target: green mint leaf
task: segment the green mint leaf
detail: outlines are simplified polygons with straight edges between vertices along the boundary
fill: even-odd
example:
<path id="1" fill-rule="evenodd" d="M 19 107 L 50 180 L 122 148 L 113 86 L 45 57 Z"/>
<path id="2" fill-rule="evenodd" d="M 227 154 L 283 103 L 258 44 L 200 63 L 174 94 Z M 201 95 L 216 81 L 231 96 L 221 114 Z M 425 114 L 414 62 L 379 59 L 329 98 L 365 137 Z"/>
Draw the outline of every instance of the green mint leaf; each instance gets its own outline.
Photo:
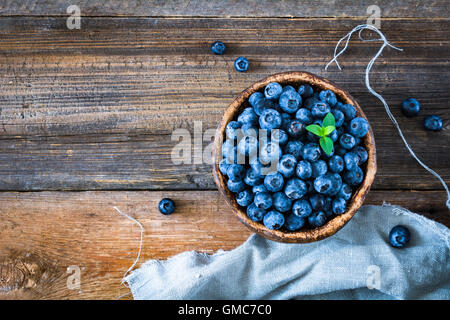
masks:
<path id="1" fill-rule="evenodd" d="M 309 125 L 306 127 L 306 131 L 307 130 L 318 136 L 322 137 L 322 129 L 319 125 L 315 124 L 311 124 L 313 125 Z"/>
<path id="2" fill-rule="evenodd" d="M 333 114 L 332 113 L 328 113 L 323 120 L 323 122 L 322 126 L 325 127 L 331 126 L 335 127 L 335 118 Z"/>
<path id="3" fill-rule="evenodd" d="M 328 137 L 321 137 L 319 141 L 320 145 L 324 152 L 328 155 L 330 155 L 333 150 L 333 141 Z"/>
<path id="4" fill-rule="evenodd" d="M 335 129 L 335 127 L 333 126 L 329 126 L 322 128 L 323 130 L 323 136 L 327 136 L 332 133 Z"/>

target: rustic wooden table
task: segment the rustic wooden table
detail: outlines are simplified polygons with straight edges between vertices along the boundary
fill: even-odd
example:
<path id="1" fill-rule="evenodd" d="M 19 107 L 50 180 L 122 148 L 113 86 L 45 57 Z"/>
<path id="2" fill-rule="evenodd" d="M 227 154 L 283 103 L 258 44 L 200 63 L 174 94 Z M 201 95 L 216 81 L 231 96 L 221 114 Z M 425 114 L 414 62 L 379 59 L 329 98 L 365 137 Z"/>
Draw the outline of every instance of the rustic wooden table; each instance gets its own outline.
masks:
<path id="1" fill-rule="evenodd" d="M 368 93 L 364 85 L 364 68 L 379 46 L 377 42 L 364 43 L 356 39 L 340 60 L 344 68 L 340 73 L 334 65 L 326 72 L 323 67 L 331 59 L 336 41 L 358 24 L 367 22 L 369 2 L 312 0 L 304 1 L 167 1 L 77 1 L 81 11 L 81 29 L 67 29 L 67 1 L 1 0 L 0 7 L 0 299 L 63 299 L 114 298 L 129 291 L 121 285 L 121 278 L 137 256 L 140 228 L 113 210 L 113 205 L 140 221 L 145 229 L 141 262 L 153 258 L 163 259 L 186 250 L 198 250 L 210 253 L 220 248 L 227 250 L 239 245 L 251 234 L 233 215 L 217 192 L 208 164 L 176 165 L 171 162 L 171 150 L 179 142 L 171 140 L 171 133 L 179 127 L 193 131 L 194 121 L 202 121 L 203 131 L 216 127 L 225 108 L 238 93 L 255 81 L 274 73 L 292 70 L 304 70 L 326 77 L 347 89 L 360 102 L 372 124 L 377 145 L 378 173 L 366 204 L 394 203 L 450 226 L 449 212 L 445 207 L 445 195 L 439 182 L 420 167 L 407 152 L 378 100 Z M 450 22 L 448 1 L 380 1 L 381 29 L 393 44 L 405 50 L 400 52 L 387 48 L 374 67 L 370 78 L 374 88 L 383 94 L 417 154 L 450 183 L 449 81 Z M 418 118 L 409 119 L 400 115 L 399 104 L 407 96 L 421 100 L 423 112 Z M 423 115 L 432 113 L 444 117 L 444 130 L 438 133 L 423 131 L 422 126 Z M 177 213 L 166 217 L 157 212 L 157 203 L 163 197 L 170 197 L 177 202 Z M 237 56 L 246 56 L 252 63 L 247 73 L 234 72 L 233 61 Z M 217 39 L 224 41 L 228 48 L 224 56 L 212 55 L 208 46 Z M 80 290 L 66 285 L 72 271 L 72 265 L 80 268 Z"/>

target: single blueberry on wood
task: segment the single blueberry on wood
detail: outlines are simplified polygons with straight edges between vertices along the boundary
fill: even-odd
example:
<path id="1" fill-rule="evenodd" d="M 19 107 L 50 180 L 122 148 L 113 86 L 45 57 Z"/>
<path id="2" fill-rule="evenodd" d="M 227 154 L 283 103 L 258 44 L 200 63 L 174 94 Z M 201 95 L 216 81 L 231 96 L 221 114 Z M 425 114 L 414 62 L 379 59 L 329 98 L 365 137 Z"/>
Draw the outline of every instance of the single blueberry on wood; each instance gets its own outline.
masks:
<path id="1" fill-rule="evenodd" d="M 416 99 L 412 98 L 407 98 L 409 99 L 405 99 L 402 103 L 401 110 L 404 115 L 408 117 L 413 117 L 418 115 L 420 111 L 420 104 Z"/>
<path id="2" fill-rule="evenodd" d="M 239 57 L 235 60 L 234 64 L 234 68 L 235 66 L 236 71 L 240 72 L 244 72 L 248 70 L 249 68 L 249 61 L 244 57 Z"/>
<path id="3" fill-rule="evenodd" d="M 220 41 L 215 41 L 211 46 L 211 50 L 214 54 L 219 55 L 223 55 L 225 53 L 226 49 L 226 47 L 224 43 Z"/>
<path id="4" fill-rule="evenodd" d="M 424 120 L 423 125 L 426 130 L 433 131 L 441 131 L 443 127 L 443 125 L 442 118 L 436 115 L 428 115 Z"/>
<path id="5" fill-rule="evenodd" d="M 175 205 L 173 201 L 171 199 L 167 198 L 163 198 L 159 203 L 158 208 L 160 212 L 161 213 L 165 215 L 169 215 L 173 213 L 175 209 Z"/>

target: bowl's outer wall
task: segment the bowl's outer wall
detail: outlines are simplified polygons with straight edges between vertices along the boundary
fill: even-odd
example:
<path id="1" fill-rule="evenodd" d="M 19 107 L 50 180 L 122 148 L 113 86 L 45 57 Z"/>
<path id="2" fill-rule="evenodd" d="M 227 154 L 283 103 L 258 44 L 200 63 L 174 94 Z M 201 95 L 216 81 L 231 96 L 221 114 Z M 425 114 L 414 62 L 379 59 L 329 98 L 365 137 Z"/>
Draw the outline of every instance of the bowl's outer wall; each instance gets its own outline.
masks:
<path id="1" fill-rule="evenodd" d="M 225 137 L 225 128 L 228 122 L 236 119 L 238 114 L 248 105 L 248 99 L 251 94 L 257 91 L 262 91 L 265 86 L 271 82 L 277 82 L 283 85 L 293 85 L 298 86 L 302 84 L 309 84 L 316 89 L 324 90 L 325 89 L 332 90 L 342 102 L 354 105 L 357 110 L 357 116 L 367 119 L 362 109 L 354 98 L 346 91 L 324 78 L 307 72 L 299 71 L 292 71 L 273 75 L 256 82 L 251 86 L 239 94 L 225 111 L 221 122 L 216 132 L 213 154 L 213 175 L 216 185 L 228 204 L 239 219 L 243 223 L 251 230 L 265 237 L 276 241 L 296 243 L 306 243 L 321 240 L 332 235 L 342 228 L 353 216 L 361 206 L 374 180 L 377 168 L 375 142 L 371 126 L 368 133 L 363 139 L 363 141 L 368 153 L 368 159 L 366 163 L 365 177 L 362 183 L 351 199 L 347 211 L 343 214 L 335 217 L 319 228 L 302 230 L 294 232 L 290 232 L 279 230 L 271 230 L 267 228 L 261 223 L 253 221 L 247 217 L 246 213 L 236 202 L 233 194 L 228 190 L 225 178 L 219 169 L 218 165 L 221 159 L 221 148 L 223 140 Z"/>

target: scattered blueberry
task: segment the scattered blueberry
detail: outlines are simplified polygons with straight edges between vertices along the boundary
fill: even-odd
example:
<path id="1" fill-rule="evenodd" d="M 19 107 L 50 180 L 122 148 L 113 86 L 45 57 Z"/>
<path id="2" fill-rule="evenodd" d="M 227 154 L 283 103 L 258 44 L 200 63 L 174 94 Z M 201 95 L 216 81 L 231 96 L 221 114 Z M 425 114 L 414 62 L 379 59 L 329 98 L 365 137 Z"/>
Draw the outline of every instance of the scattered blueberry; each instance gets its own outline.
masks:
<path id="1" fill-rule="evenodd" d="M 345 164 L 345 168 L 350 171 L 356 169 L 356 168 L 358 165 L 360 159 L 358 155 L 356 153 L 352 152 L 349 152 L 345 154 L 344 159 Z"/>
<path id="2" fill-rule="evenodd" d="M 240 164 L 232 164 L 228 166 L 227 174 L 229 179 L 236 182 L 238 181 L 242 181 L 243 177 L 244 178 L 246 171 L 244 166 Z"/>
<path id="3" fill-rule="evenodd" d="M 410 99 L 405 99 L 402 103 L 401 110 L 404 115 L 408 117 L 413 117 L 418 115 L 420 111 L 420 104 L 417 100 L 413 98 L 408 98 Z"/>
<path id="4" fill-rule="evenodd" d="M 356 146 L 350 151 L 357 154 L 359 158 L 358 165 L 360 165 L 366 162 L 368 158 L 368 154 L 365 148 L 361 146 Z"/>
<path id="5" fill-rule="evenodd" d="M 219 55 L 223 55 L 225 53 L 226 49 L 226 47 L 224 43 L 220 41 L 215 41 L 211 46 L 211 50 L 214 54 Z"/>
<path id="6" fill-rule="evenodd" d="M 264 216 L 263 221 L 264 225 L 269 229 L 275 230 L 279 229 L 284 225 L 285 221 L 284 215 L 277 211 L 270 211 Z"/>
<path id="7" fill-rule="evenodd" d="M 244 57 L 239 57 L 235 60 L 234 64 L 234 68 L 235 66 L 236 71 L 240 72 L 244 72 L 248 70 L 249 66 L 249 61 Z"/>
<path id="8" fill-rule="evenodd" d="M 336 196 L 339 198 L 342 198 L 347 201 L 351 198 L 352 194 L 352 189 L 348 184 L 344 183 L 343 183 Z"/>
<path id="9" fill-rule="evenodd" d="M 435 131 L 441 131 L 443 127 L 443 125 L 442 118 L 436 115 L 428 115 L 424 120 L 423 125 L 426 130 Z"/>
<path id="10" fill-rule="evenodd" d="M 325 206 L 325 198 L 323 195 L 319 194 L 316 193 L 316 194 L 311 195 L 309 199 L 311 206 L 312 210 L 317 211 L 322 210 Z"/>
<path id="11" fill-rule="evenodd" d="M 160 212 L 161 213 L 165 215 L 169 215 L 173 213 L 175 209 L 175 205 L 173 201 L 171 199 L 167 198 L 163 198 L 159 203 L 158 208 Z"/>
<path id="12" fill-rule="evenodd" d="M 399 225 L 398 225 L 393 228 L 392 229 L 389 234 L 389 240 L 391 245 L 396 248 L 403 248 L 407 245 L 410 240 L 410 231 L 406 227 Z"/>
<path id="13" fill-rule="evenodd" d="M 296 119 L 290 120 L 287 127 L 287 132 L 289 135 L 290 136 L 295 139 L 300 137 L 305 131 L 305 125 L 300 121 Z"/>
<path id="14" fill-rule="evenodd" d="M 341 127 L 344 122 L 345 117 L 342 111 L 341 111 L 337 109 L 333 109 L 331 113 L 334 115 L 335 119 L 335 127 L 337 128 Z"/>
<path id="15" fill-rule="evenodd" d="M 282 154 L 282 152 L 279 145 L 275 143 L 269 142 L 267 144 L 263 145 L 263 146 L 260 150 L 260 159 L 262 163 L 267 164 L 277 161 L 278 161 Z"/>
<path id="16" fill-rule="evenodd" d="M 313 121 L 313 117 L 311 111 L 306 108 L 300 108 L 296 113 L 295 117 L 304 124 L 307 125 L 311 124 Z"/>
<path id="17" fill-rule="evenodd" d="M 350 121 L 354 118 L 356 117 L 356 108 L 352 105 L 349 104 L 345 104 L 338 108 L 339 112 L 340 110 L 344 115 L 344 117 L 346 121 Z"/>
<path id="18" fill-rule="evenodd" d="M 268 192 L 268 191 L 264 185 L 263 183 L 258 185 L 253 186 L 252 190 L 253 194 L 255 194 L 259 192 Z"/>
<path id="19" fill-rule="evenodd" d="M 318 118 L 323 119 L 331 110 L 329 106 L 326 102 L 320 101 L 314 104 L 311 109 L 311 113 L 314 118 Z"/>
<path id="20" fill-rule="evenodd" d="M 259 185 L 263 183 L 263 176 L 253 168 L 249 168 L 246 172 L 246 174 L 244 180 L 245 184 L 246 184 L 249 186 L 254 186 Z"/>
<path id="21" fill-rule="evenodd" d="M 242 124 L 248 123 L 257 124 L 258 120 L 258 115 L 254 112 L 253 108 L 249 107 L 247 109 L 246 107 L 240 115 L 239 115 L 237 120 Z"/>

